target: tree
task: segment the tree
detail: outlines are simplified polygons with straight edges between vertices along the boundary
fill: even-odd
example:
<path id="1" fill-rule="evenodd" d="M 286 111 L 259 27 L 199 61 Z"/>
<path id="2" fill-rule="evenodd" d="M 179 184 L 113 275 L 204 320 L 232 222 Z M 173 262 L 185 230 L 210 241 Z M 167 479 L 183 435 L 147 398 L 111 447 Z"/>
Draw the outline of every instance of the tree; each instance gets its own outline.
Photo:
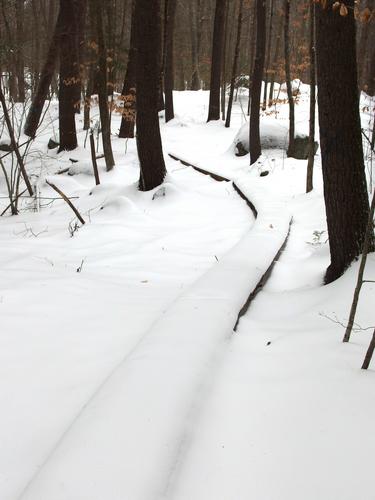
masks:
<path id="1" fill-rule="evenodd" d="M 98 79 L 97 81 L 98 85 L 99 105 L 103 148 L 107 171 L 112 170 L 115 164 L 111 143 L 111 126 L 108 106 L 107 55 L 103 25 L 103 17 L 102 0 L 91 0 L 92 15 L 96 29 L 98 44 L 99 66 L 99 71 L 97 75 Z"/>
<path id="2" fill-rule="evenodd" d="M 122 91 L 122 97 L 124 104 L 124 106 L 119 134 L 119 138 L 134 138 L 134 130 L 136 115 L 136 63 L 137 51 L 135 43 L 135 29 L 134 25 L 135 19 L 135 10 L 136 0 L 132 0 L 132 10 L 129 54 L 124 84 Z"/>
<path id="3" fill-rule="evenodd" d="M 310 47 L 309 45 L 310 53 L 310 108 L 309 131 L 309 142 L 308 163 L 307 167 L 306 190 L 307 193 L 313 190 L 313 173 L 315 149 L 315 125 L 316 103 L 316 75 L 315 52 L 315 3 L 310 1 Z"/>
<path id="4" fill-rule="evenodd" d="M 59 46 L 60 50 L 60 67 L 59 90 L 59 122 L 60 144 L 59 151 L 68 150 L 74 150 L 77 146 L 77 140 L 75 118 L 76 108 L 79 103 L 77 101 L 77 87 L 80 88 L 80 78 L 78 56 L 78 29 L 76 5 L 75 0 L 60 0 L 60 16 L 61 23 L 60 42 Z"/>
<path id="5" fill-rule="evenodd" d="M 238 16 L 237 32 L 236 41 L 235 51 L 234 55 L 232 72 L 229 98 L 227 112 L 225 127 L 230 127 L 231 115 L 234 93 L 235 81 L 237 74 L 238 62 L 240 49 L 241 33 L 242 28 L 243 6 L 243 0 L 240 0 Z"/>
<path id="6" fill-rule="evenodd" d="M 165 52 L 165 67 L 164 80 L 165 102 L 165 121 L 167 122 L 174 118 L 173 94 L 174 82 L 174 33 L 176 9 L 177 5 L 177 0 L 165 0 L 165 17 L 166 29 Z"/>
<path id="7" fill-rule="evenodd" d="M 316 4 L 316 17 L 318 100 L 321 151 L 325 202 L 331 257 L 331 263 L 325 275 L 325 282 L 329 283 L 341 276 L 348 266 L 362 251 L 369 214 L 369 206 L 363 156 L 357 80 L 354 10 L 354 0 L 347 0 L 346 5 L 338 10 L 333 8 L 334 0 L 329 0 L 325 6 Z"/>
<path id="8" fill-rule="evenodd" d="M 289 37 L 290 15 L 290 0 L 284 0 L 284 40 L 285 62 L 285 74 L 287 91 L 289 108 L 289 141 L 287 153 L 289 157 L 294 155 L 295 131 L 295 122 L 294 99 L 293 95 L 291 79 L 290 60 L 290 42 Z"/>
<path id="9" fill-rule="evenodd" d="M 60 37 L 62 29 L 62 22 L 63 20 L 61 10 L 58 16 L 53 34 L 49 46 L 48 52 L 46 58 L 38 83 L 37 89 L 28 113 L 24 129 L 24 133 L 30 137 L 34 138 L 40 121 L 44 106 L 53 77 L 58 59 L 58 53 L 60 42 Z"/>
<path id="10" fill-rule="evenodd" d="M 250 149 L 250 163 L 252 164 L 258 159 L 261 154 L 260 129 L 260 108 L 261 90 L 265 58 L 266 34 L 266 13 L 265 0 L 256 0 L 256 20 L 257 24 L 256 45 L 256 51 L 252 78 L 251 89 L 250 129 L 250 135 L 249 139 Z"/>
<path id="11" fill-rule="evenodd" d="M 225 14 L 226 0 L 216 0 L 216 5 L 214 23 L 214 29 L 212 47 L 211 72 L 210 91 L 208 121 L 220 119 L 220 93 L 221 73 L 223 58 L 224 32 L 225 32 Z"/>
<path id="12" fill-rule="evenodd" d="M 161 39 L 161 23 L 160 0 L 155 0 L 150 4 L 149 0 L 137 0 L 135 10 L 135 22 L 137 55 L 136 70 L 137 105 L 137 145 L 140 164 L 140 174 L 139 189 L 143 191 L 151 190 L 162 183 L 166 174 L 160 132 L 158 112 L 159 89 L 160 81 Z"/>

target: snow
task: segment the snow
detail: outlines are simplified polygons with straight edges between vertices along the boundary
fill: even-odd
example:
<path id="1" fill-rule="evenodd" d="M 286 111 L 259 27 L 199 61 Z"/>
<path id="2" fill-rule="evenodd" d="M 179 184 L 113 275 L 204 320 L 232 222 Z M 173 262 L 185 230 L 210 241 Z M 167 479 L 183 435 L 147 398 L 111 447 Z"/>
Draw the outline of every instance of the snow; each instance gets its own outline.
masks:
<path id="1" fill-rule="evenodd" d="M 322 287 L 322 278 L 329 259 L 319 155 L 316 159 L 313 193 L 304 194 L 307 162 L 286 158 L 282 149 L 265 149 L 257 164 L 249 168 L 248 157 L 237 158 L 233 153 L 233 140 L 246 119 L 247 102 L 243 93 L 234 108 L 232 127 L 226 130 L 220 121 L 206 124 L 208 99 L 207 92 L 175 92 L 176 119 L 161 128 L 168 170 L 164 197 L 137 191 L 138 167 L 134 142 L 112 138 L 117 167 L 107 174 L 103 159 L 98 160 L 102 184 L 95 187 L 89 150 L 84 148 L 85 133 L 80 132 L 80 149 L 70 153 L 47 152 L 46 145 L 56 126 L 56 104 L 49 109 L 50 122 L 29 152 L 28 168 L 42 195 L 40 212 L 34 200 L 23 200 L 20 216 L 0 218 L 1 256 L 0 310 L 2 319 L 0 358 L 0 500 L 157 500 L 244 500 L 252 497 L 261 500 L 374 500 L 372 465 L 375 436 L 372 431 L 375 407 L 373 368 L 364 373 L 360 368 L 372 330 L 356 331 L 350 344 L 342 344 L 343 329 L 335 320 L 346 323 L 358 266 L 356 262 L 338 282 Z M 287 245 L 267 282 L 233 332 L 238 313 L 284 241 L 293 217 Z M 260 212 L 257 220 L 229 182 L 219 183 L 168 157 L 168 153 L 233 180 Z M 367 283 L 361 297 L 357 321 L 364 328 L 374 325 L 372 310 L 375 292 L 373 283 Z M 57 195 L 45 182 L 46 177 L 69 195 L 87 222 L 75 231 L 74 213 L 62 200 L 51 200 Z M 300 85 L 301 95 L 296 107 L 298 127 L 306 126 L 308 115 L 308 86 Z M 276 130 L 286 129 L 288 107 L 280 104 L 276 115 L 262 117 L 263 123 L 277 122 Z M 375 258 L 369 256 L 367 280 L 375 276 Z M 368 124 L 368 98 L 364 95 L 363 122 Z M 119 115 L 113 114 L 113 132 L 119 125 Z M 0 179 L 1 197 L 6 195 L 4 180 Z"/>

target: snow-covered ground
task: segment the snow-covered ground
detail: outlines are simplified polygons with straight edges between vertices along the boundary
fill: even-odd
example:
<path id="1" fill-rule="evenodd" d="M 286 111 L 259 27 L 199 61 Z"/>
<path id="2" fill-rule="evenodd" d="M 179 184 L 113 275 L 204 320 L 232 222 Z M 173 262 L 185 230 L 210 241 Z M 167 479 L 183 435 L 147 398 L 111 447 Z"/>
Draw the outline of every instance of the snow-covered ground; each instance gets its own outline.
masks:
<path id="1" fill-rule="evenodd" d="M 28 170 L 36 174 L 44 208 L 33 212 L 35 202 L 24 202 L 20 216 L 0 218 L 0 319 L 0 500 L 61 500 L 248 500 L 375 500 L 372 469 L 375 441 L 372 423 L 375 416 L 374 369 L 363 372 L 360 367 L 372 330 L 354 333 L 351 343 L 342 345 L 343 328 L 335 321 L 346 322 L 358 263 L 337 282 L 323 288 L 322 277 L 329 260 L 319 156 L 316 160 L 313 193 L 305 194 L 306 161 L 288 159 L 281 149 L 266 150 L 258 163 L 250 168 L 247 157 L 235 158 L 232 141 L 246 118 L 247 101 L 244 95 L 235 105 L 231 129 L 225 129 L 222 123 L 206 123 L 208 96 L 206 92 L 175 93 L 176 119 L 161 128 L 168 170 L 164 196 L 137 192 L 138 168 L 134 141 L 112 139 L 117 164 L 113 172 L 105 173 L 103 160 L 99 160 L 102 185 L 94 187 L 89 151 L 83 147 L 85 132 L 80 132 L 80 150 L 70 153 L 47 152 L 46 146 L 56 122 L 46 127 L 29 154 Z M 262 213 L 273 200 L 294 217 L 287 246 L 264 289 L 254 301 L 234 334 L 231 329 L 246 281 L 264 248 L 255 244 L 238 256 L 256 230 L 251 211 L 229 183 L 218 183 L 167 157 L 169 153 L 243 183 Z M 63 201 L 43 199 L 57 195 L 45 183 L 46 178 L 72 197 L 87 223 L 71 236 L 74 215 Z M 373 325 L 374 284 L 368 282 L 362 294 L 357 322 L 365 329 Z M 306 86 L 296 107 L 298 127 L 307 129 L 308 107 Z M 287 111 L 285 104 L 268 117 L 286 125 Z M 375 257 L 369 256 L 367 279 L 375 279 Z M 69 158 L 79 159 L 69 175 L 55 173 L 71 165 Z M 119 116 L 113 116 L 113 133 L 118 129 Z M 267 227 L 272 239 L 279 227 Z M 369 117 L 364 99 L 364 124 Z M 1 177 L 1 197 L 7 193 Z M 271 172 L 265 177 L 258 176 L 263 169 Z"/>

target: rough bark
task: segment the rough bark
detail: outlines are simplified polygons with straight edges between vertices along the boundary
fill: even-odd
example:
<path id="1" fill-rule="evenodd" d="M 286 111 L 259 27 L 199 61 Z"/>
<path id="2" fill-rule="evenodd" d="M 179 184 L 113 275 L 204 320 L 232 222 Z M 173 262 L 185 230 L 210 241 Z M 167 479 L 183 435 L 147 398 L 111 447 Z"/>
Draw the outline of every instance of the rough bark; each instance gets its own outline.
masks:
<path id="1" fill-rule="evenodd" d="M 59 124 L 60 144 L 59 151 L 70 150 L 74 150 L 77 146 L 77 141 L 75 117 L 77 102 L 77 87 L 80 87 L 80 77 L 77 56 L 78 37 L 77 20 L 74 0 L 60 0 L 60 13 L 61 25 L 60 42 L 59 46 L 60 50 L 60 67 L 59 90 Z"/>
<path id="2" fill-rule="evenodd" d="M 326 273 L 325 282 L 329 283 L 340 277 L 350 264 L 362 252 L 369 212 L 369 206 L 363 157 L 357 78 L 355 43 L 355 26 L 353 12 L 354 0 L 347 1 L 348 11 L 347 16 L 341 16 L 338 11 L 332 10 L 333 1 L 329 0 L 327 9 L 323 9 L 320 5 L 316 5 L 317 72 L 318 84 L 318 106 L 320 130 L 320 140 L 324 186 L 324 192 L 331 258 L 331 263 Z M 339 50 L 332 51 L 332 47 L 339 47 Z"/>
<path id="3" fill-rule="evenodd" d="M 162 148 L 159 124 L 158 109 L 160 74 L 161 37 L 160 0 L 154 0 L 150 5 L 149 0 L 137 0 L 135 11 L 135 20 L 137 55 L 136 72 L 137 104 L 137 145 L 140 164 L 140 173 L 139 190 L 146 191 L 154 188 L 163 183 L 166 172 Z"/>

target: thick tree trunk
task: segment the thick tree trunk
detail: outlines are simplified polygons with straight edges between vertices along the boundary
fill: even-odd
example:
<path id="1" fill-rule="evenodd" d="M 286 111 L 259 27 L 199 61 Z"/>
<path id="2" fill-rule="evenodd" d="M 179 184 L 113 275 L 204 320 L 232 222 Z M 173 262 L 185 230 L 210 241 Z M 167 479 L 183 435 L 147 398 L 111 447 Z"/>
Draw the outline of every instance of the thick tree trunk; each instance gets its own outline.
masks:
<path id="1" fill-rule="evenodd" d="M 140 173 L 139 190 L 146 191 L 154 188 L 163 183 L 166 172 L 162 148 L 159 124 L 158 111 L 159 88 L 160 82 L 160 67 L 161 37 L 160 0 L 155 0 L 150 4 L 149 0 L 137 0 L 135 11 L 135 21 L 137 54 L 136 75 L 137 101 L 137 143 L 140 166 Z"/>
<path id="2" fill-rule="evenodd" d="M 363 157 L 357 78 L 355 35 L 355 26 L 353 12 L 354 0 L 347 1 L 348 14 L 342 17 L 337 10 L 332 9 L 333 0 L 329 0 L 327 9 L 323 9 L 320 5 L 316 4 L 317 71 L 318 83 L 318 106 L 320 130 L 320 140 L 326 211 L 331 257 L 331 263 L 326 273 L 325 282 L 329 283 L 340 277 L 353 260 L 361 253 L 364 242 L 369 211 L 369 206 Z M 333 54 L 332 47 L 340 47 Z"/>
<path id="3" fill-rule="evenodd" d="M 225 14 L 226 0 L 216 0 L 214 27 L 212 50 L 211 69 L 210 94 L 208 117 L 208 121 L 220 119 L 220 93 L 221 73 L 223 57 L 224 34 L 225 28 Z"/>
<path id="4" fill-rule="evenodd" d="M 289 38 L 290 20 L 290 0 L 285 0 L 284 5 L 284 14 L 285 18 L 284 29 L 284 40 L 285 62 L 285 72 L 287 92 L 288 97 L 289 113 L 289 141 L 287 153 L 289 157 L 294 155 L 295 124 L 295 120 L 294 99 L 293 95 L 291 79 L 290 60 L 290 42 Z"/>
<path id="5" fill-rule="evenodd" d="M 74 0 L 60 0 L 61 29 L 60 44 L 60 68 L 59 91 L 59 122 L 60 144 L 59 151 L 70 150 L 74 150 L 77 146 L 77 140 L 75 119 L 75 115 L 77 103 L 77 86 L 80 86 L 80 78 L 77 58 L 78 34 L 76 19 L 75 3 Z"/>
<path id="6" fill-rule="evenodd" d="M 237 74 L 238 62 L 240 50 L 241 34 L 242 27 L 243 7 L 243 0 L 240 0 L 238 18 L 237 33 L 235 51 L 233 62 L 230 90 L 228 105 L 227 112 L 225 127 L 229 128 L 230 126 L 232 108 L 234 95 L 235 81 Z"/>
<path id="7" fill-rule="evenodd" d="M 129 53 L 127 67 L 124 84 L 122 92 L 122 95 L 124 106 L 119 134 L 119 138 L 134 138 L 134 131 L 136 115 L 136 60 L 137 54 L 135 38 L 135 28 L 134 24 L 135 18 L 135 8 L 136 0 L 132 0 L 132 11 L 130 41 Z"/>
<path id="8" fill-rule="evenodd" d="M 104 35 L 103 22 L 103 17 L 102 0 L 92 0 L 92 14 L 95 18 L 98 43 L 99 61 L 98 84 L 99 106 L 103 148 L 107 171 L 112 170 L 115 164 L 111 143 L 111 126 L 108 105 L 107 65 L 107 54 Z"/>
<path id="9" fill-rule="evenodd" d="M 175 17 L 177 4 L 177 0 L 166 0 L 166 29 L 165 60 L 164 91 L 165 89 L 165 121 L 168 122 L 174 118 L 173 94 L 174 84 L 174 39 Z"/>
<path id="10" fill-rule="evenodd" d="M 250 122 L 250 135 L 249 139 L 250 149 L 250 164 L 256 162 L 261 154 L 260 129 L 260 105 L 262 81 L 264 69 L 266 37 L 266 15 L 265 0 L 256 0 L 256 18 L 257 24 L 256 47 L 256 51 L 253 74 L 251 86 L 251 99 Z"/>

